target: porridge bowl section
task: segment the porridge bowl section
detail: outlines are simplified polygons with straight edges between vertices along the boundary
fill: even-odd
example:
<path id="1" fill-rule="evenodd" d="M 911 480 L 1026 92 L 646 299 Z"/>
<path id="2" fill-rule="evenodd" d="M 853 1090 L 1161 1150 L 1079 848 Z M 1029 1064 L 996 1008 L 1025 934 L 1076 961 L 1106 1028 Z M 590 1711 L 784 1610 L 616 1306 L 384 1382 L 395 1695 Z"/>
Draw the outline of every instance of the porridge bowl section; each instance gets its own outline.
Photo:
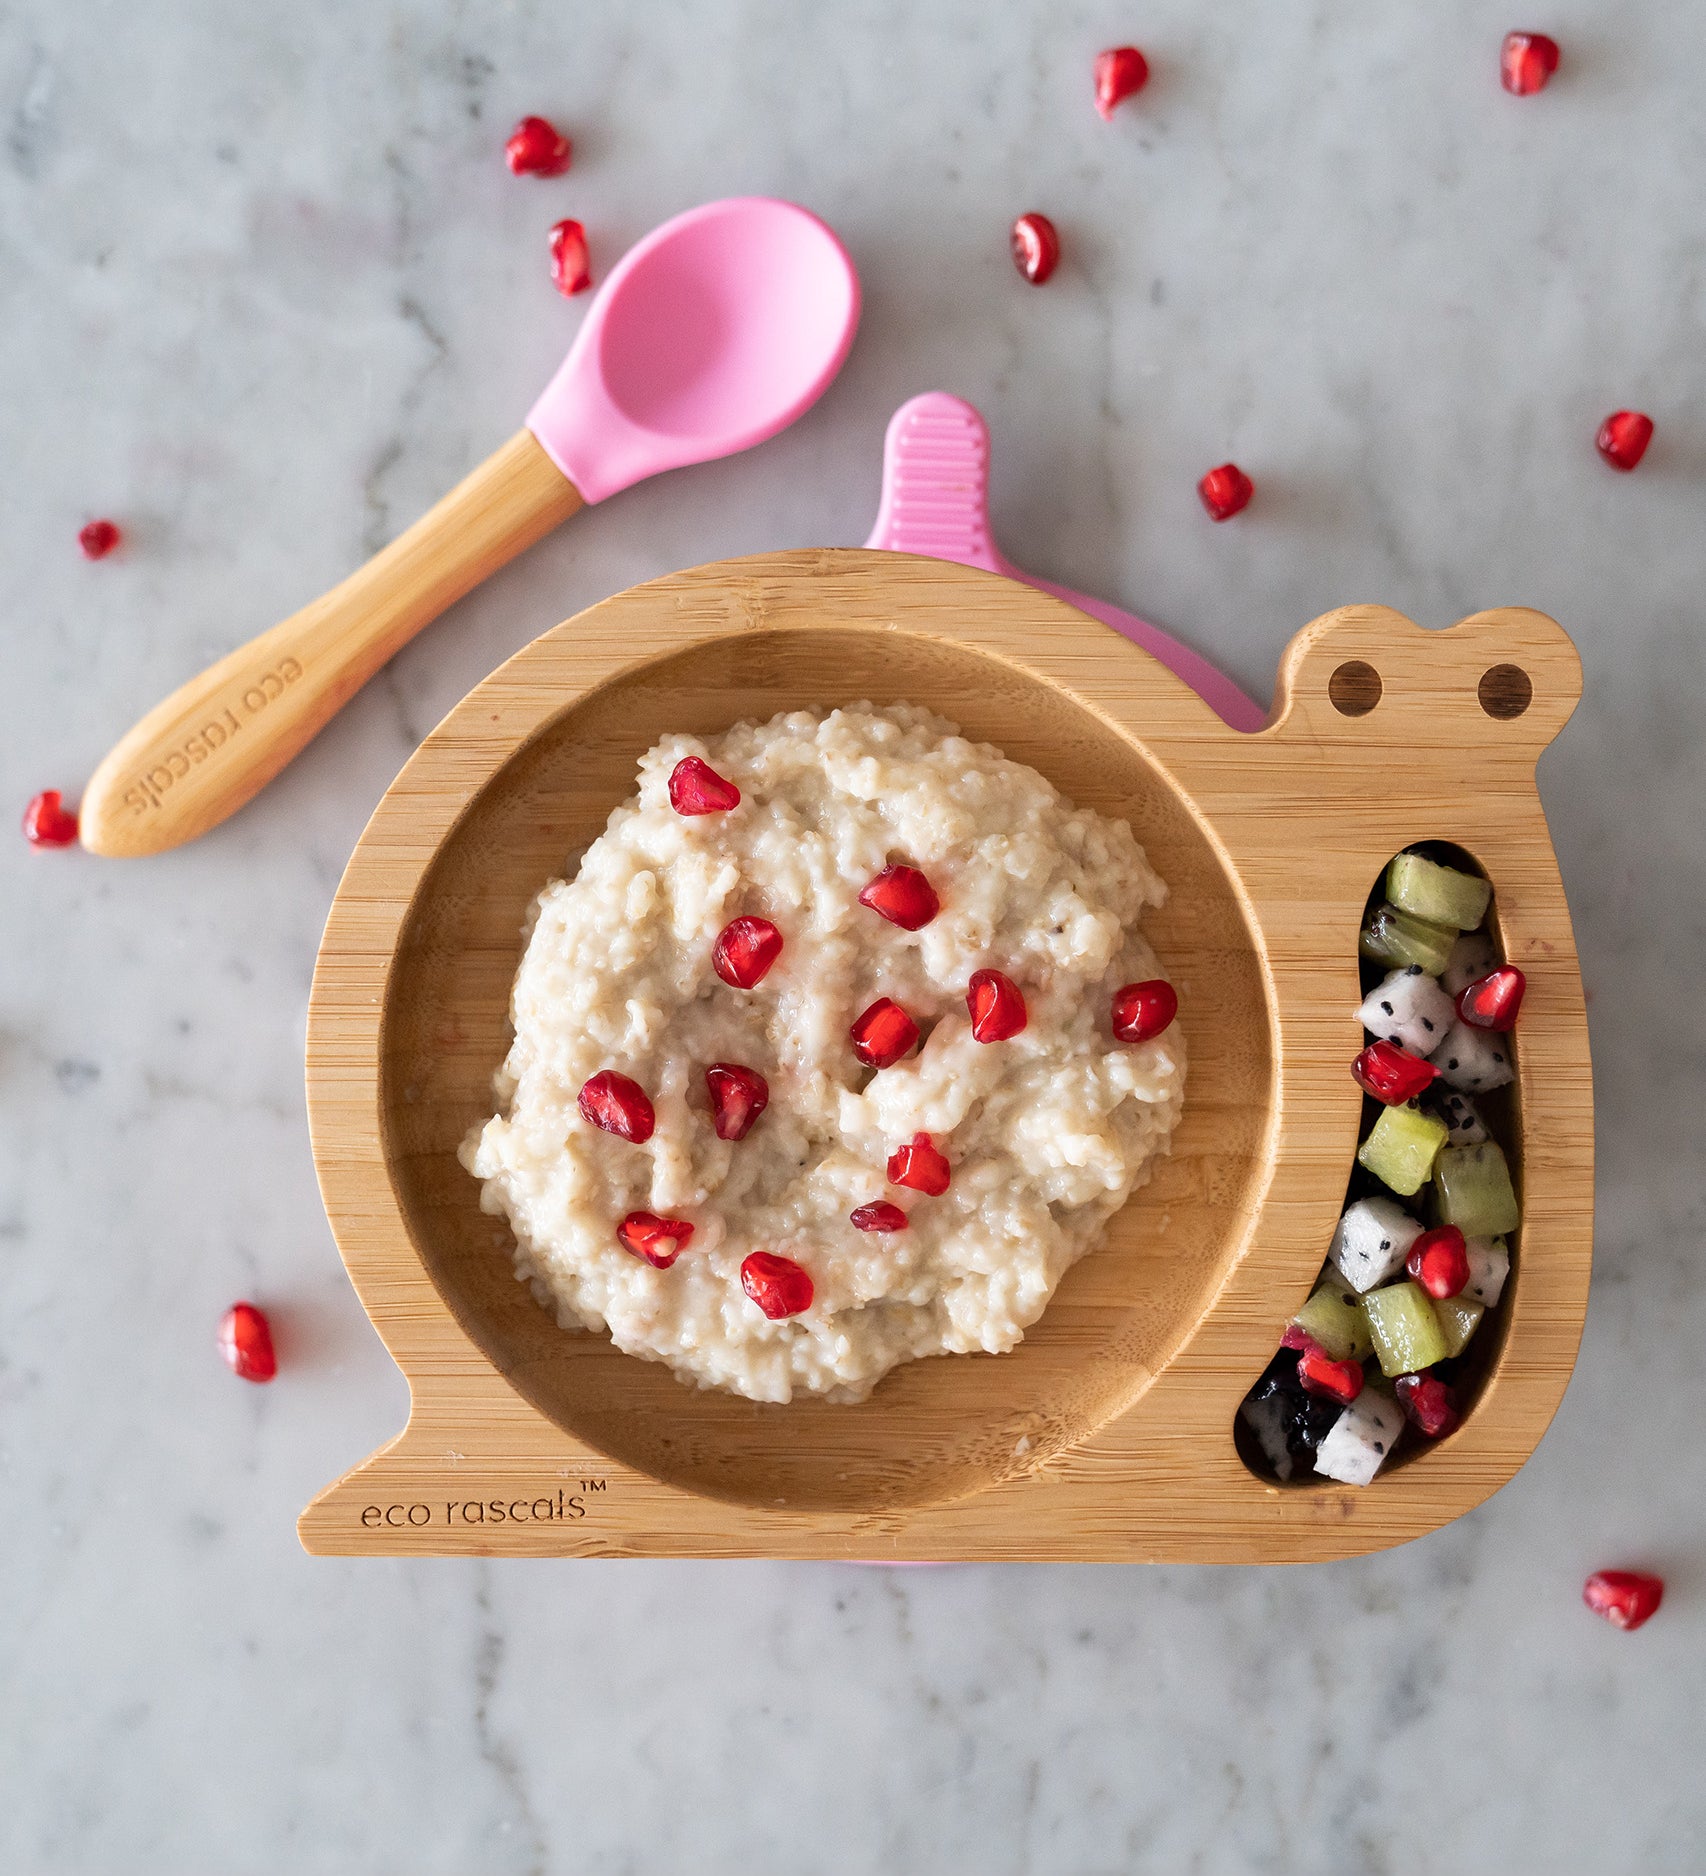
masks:
<path id="1" fill-rule="evenodd" d="M 1533 759 L 1567 717 L 1578 687 L 1567 639 L 1538 614 L 1495 613 L 1434 634 L 1375 607 L 1327 616 L 1293 642 L 1269 728 L 1241 737 L 1154 660 L 1061 603 L 992 575 L 895 554 L 827 550 L 721 563 L 620 594 L 548 633 L 480 686 L 427 740 L 381 803 L 338 892 L 317 972 L 310 1028 L 310 1111 L 322 1189 L 352 1280 L 413 1390 L 408 1429 L 303 1513 L 302 1540 L 315 1552 L 1282 1559 L 1349 1554 L 1421 1534 L 1495 1490 L 1533 1449 L 1573 1362 L 1586 1278 L 1585 1043 L 1567 919 L 1533 784 Z M 595 1334 L 565 1332 L 515 1277 L 508 1226 L 483 1210 L 457 1149 L 492 1114 L 491 1077 L 510 1045 L 509 1001 L 530 904 L 549 879 L 571 875 L 657 741 L 861 701 L 928 709 L 1038 772 L 1075 805 L 1127 821 L 1169 894 L 1142 929 L 1177 993 L 1189 1075 L 1171 1145 L 1011 1353 L 905 1362 L 856 1405 L 800 1396 L 784 1406 L 691 1387 Z M 1252 1476 L 1228 1437 L 1238 1402 L 1318 1268 L 1357 1145 L 1359 1092 L 1343 1071 L 1357 1003 L 1355 936 L 1369 879 L 1417 822 L 1486 854 L 1514 958 L 1550 946 L 1561 965 L 1528 1015 L 1521 1069 L 1530 1235 L 1562 1247 L 1552 1267 L 1532 1259 L 1475 1417 L 1455 1440 L 1365 1492 L 1286 1493 Z M 1521 661 L 1533 693 L 1521 720 L 1496 717 L 1476 697 L 1484 669 Z M 1391 747 L 1430 739 L 1448 776 L 1392 767 Z M 1374 672 L 1382 697 L 1341 682 L 1346 663 Z"/>
<path id="2" fill-rule="evenodd" d="M 1255 948 L 1213 847 L 1163 779 L 1112 731 L 1058 693 L 1046 697 L 986 655 L 927 640 L 823 627 L 722 638 L 640 666 L 565 711 L 482 788 L 427 873 L 405 927 L 385 1002 L 382 1096 L 399 1196 L 435 1285 L 479 1344 L 535 1407 L 600 1451 L 684 1488 L 752 1505 L 872 1511 L 954 1498 L 1043 1464 L 1129 1407 L 1196 1324 L 1223 1275 L 1257 1176 L 1259 1141 L 1271 1098 L 1267 1011 Z M 1190 1061 L 1185 1111 L 1150 1180 L 1113 1219 L 1012 1352 L 906 1362 L 853 1407 L 798 1394 L 784 1407 L 686 1387 L 667 1368 L 619 1353 L 602 1334 L 566 1332 L 515 1276 L 508 1225 L 480 1208 L 480 1187 L 456 1158 L 467 1133 L 492 1114 L 491 1076 L 510 1046 L 510 994 L 531 900 L 603 831 L 611 809 L 633 793 L 636 760 L 665 734 L 720 735 L 737 722 L 862 698 L 954 713 L 965 733 L 1038 770 L 1074 804 L 1126 819 L 1169 888 L 1165 907 L 1145 911 L 1142 931 L 1178 987 Z"/>

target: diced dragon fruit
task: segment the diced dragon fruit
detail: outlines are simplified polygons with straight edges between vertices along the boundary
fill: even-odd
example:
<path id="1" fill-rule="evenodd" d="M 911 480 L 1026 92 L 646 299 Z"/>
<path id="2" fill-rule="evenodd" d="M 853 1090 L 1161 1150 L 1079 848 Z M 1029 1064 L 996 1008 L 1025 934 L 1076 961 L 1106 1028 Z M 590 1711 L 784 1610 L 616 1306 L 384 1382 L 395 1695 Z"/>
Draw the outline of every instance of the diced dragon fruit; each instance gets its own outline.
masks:
<path id="1" fill-rule="evenodd" d="M 1454 998 L 1469 984 L 1484 976 L 1501 962 L 1497 948 L 1488 932 L 1476 930 L 1464 932 L 1457 939 L 1441 977 L 1441 983 L 1447 994 Z"/>
<path id="2" fill-rule="evenodd" d="M 1276 1394 L 1259 1397 L 1247 1397 L 1241 1405 L 1240 1414 L 1255 1436 L 1270 1468 L 1281 1481 L 1289 1481 L 1292 1475 L 1293 1463 L 1285 1433 L 1286 1405 Z"/>
<path id="3" fill-rule="evenodd" d="M 1366 1388 L 1356 1401 L 1344 1409 L 1324 1438 L 1315 1457 L 1315 1472 L 1343 1483 L 1360 1486 L 1370 1483 L 1391 1451 L 1404 1425 L 1403 1412 L 1394 1398 L 1373 1388 Z"/>
<path id="4" fill-rule="evenodd" d="M 1255 1435 L 1278 1478 L 1288 1480 L 1297 1466 L 1309 1462 L 1343 1409 L 1336 1403 L 1305 1391 L 1298 1376 L 1298 1352 L 1281 1349 L 1241 1405 L 1240 1414 Z"/>
<path id="5" fill-rule="evenodd" d="M 1491 1137 L 1474 1103 L 1467 1095 L 1454 1090 L 1438 1096 L 1435 1107 L 1448 1127 L 1448 1146 L 1481 1144 Z"/>
<path id="6" fill-rule="evenodd" d="M 1390 973 L 1362 1004 L 1357 1014 L 1365 1029 L 1378 1038 L 1398 1045 L 1421 1057 L 1429 1057 L 1456 1022 L 1454 1005 L 1435 979 L 1413 965 Z"/>
<path id="7" fill-rule="evenodd" d="M 1355 1291 L 1365 1294 L 1401 1270 L 1411 1247 L 1424 1228 L 1392 1200 L 1371 1197 L 1352 1204 L 1342 1216 L 1329 1249 L 1329 1259 Z"/>
<path id="8" fill-rule="evenodd" d="M 1429 1057 L 1443 1079 L 1454 1088 L 1470 1093 L 1484 1092 L 1504 1086 L 1515 1079 L 1508 1038 L 1499 1032 L 1482 1030 L 1454 1021 L 1444 1039 Z"/>
<path id="9" fill-rule="evenodd" d="M 1498 1304 L 1509 1274 L 1511 1260 L 1506 1239 L 1502 1236 L 1493 1238 L 1479 1237 L 1466 1239 L 1466 1249 L 1470 1270 L 1470 1277 L 1461 1294 L 1490 1308 Z"/>

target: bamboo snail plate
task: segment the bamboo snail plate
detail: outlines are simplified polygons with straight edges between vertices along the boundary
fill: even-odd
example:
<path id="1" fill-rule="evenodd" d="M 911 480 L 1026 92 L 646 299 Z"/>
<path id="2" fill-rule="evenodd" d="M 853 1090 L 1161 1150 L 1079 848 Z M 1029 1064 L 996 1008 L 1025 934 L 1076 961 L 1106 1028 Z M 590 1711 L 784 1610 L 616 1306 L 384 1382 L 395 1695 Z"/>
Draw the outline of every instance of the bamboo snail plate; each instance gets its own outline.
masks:
<path id="1" fill-rule="evenodd" d="M 325 1203 L 355 1288 L 412 1390 L 406 1430 L 309 1505 L 298 1530 L 313 1553 L 1292 1562 L 1361 1554 L 1429 1532 L 1494 1493 L 1532 1453 L 1568 1384 L 1584 1316 L 1592 1256 L 1592 1112 L 1585 1013 L 1568 913 L 1533 774 L 1580 695 L 1580 661 L 1562 629 L 1538 612 L 1501 608 L 1431 632 L 1379 606 L 1346 607 L 1314 621 L 1287 648 L 1268 726 L 1240 735 L 1152 656 L 1045 593 L 955 564 L 881 552 L 824 549 L 712 564 L 621 593 L 546 633 L 473 691 L 424 742 L 377 807 L 335 896 L 314 978 L 306 1062 L 313 1146 Z M 856 1408 L 806 1399 L 783 1408 L 693 1389 L 595 1335 L 565 1334 L 514 1277 L 507 1236 L 455 1156 L 465 1132 L 489 1113 L 529 901 L 591 841 L 632 787 L 637 757 L 668 729 L 717 734 L 739 719 L 860 698 L 925 704 L 1046 775 L 1074 802 L 1128 818 L 1171 892 L 1145 929 L 1179 990 L 1191 1066 L 1173 1146 L 1013 1353 L 909 1362 Z M 1419 839 L 1454 842 L 1491 878 L 1502 949 L 1529 977 L 1511 1101 L 1524 1224 L 1477 1400 L 1457 1434 L 1394 1463 L 1364 1489 L 1258 1478 L 1234 1444 L 1235 1410 L 1313 1282 L 1336 1222 L 1359 1133 L 1357 931 L 1368 893 L 1391 855 Z"/>

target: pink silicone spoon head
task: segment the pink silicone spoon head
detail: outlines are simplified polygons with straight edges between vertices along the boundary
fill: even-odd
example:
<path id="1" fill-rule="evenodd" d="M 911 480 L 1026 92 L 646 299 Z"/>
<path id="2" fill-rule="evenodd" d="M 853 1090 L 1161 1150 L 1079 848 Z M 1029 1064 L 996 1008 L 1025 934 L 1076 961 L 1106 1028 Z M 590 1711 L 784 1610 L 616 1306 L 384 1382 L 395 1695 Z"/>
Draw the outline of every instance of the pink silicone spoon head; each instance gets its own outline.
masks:
<path id="1" fill-rule="evenodd" d="M 852 344 L 861 304 L 858 277 L 842 244 L 822 220 L 790 202 L 751 196 L 716 201 L 676 216 L 647 235 L 623 257 L 604 282 L 566 358 L 527 418 L 527 428 L 588 502 L 597 502 L 650 475 L 736 453 L 773 436 L 809 409 L 834 377 Z"/>
<path id="2" fill-rule="evenodd" d="M 1007 560 L 993 540 L 988 515 L 989 436 L 986 422 L 975 407 L 950 393 L 932 392 L 913 398 L 897 410 L 886 432 L 881 500 L 868 547 L 950 560 L 1005 576 L 1059 597 L 1140 645 L 1194 689 L 1228 725 L 1247 734 L 1262 728 L 1267 714 L 1232 681 L 1198 653 L 1147 622 L 1102 601 L 1022 571 Z"/>

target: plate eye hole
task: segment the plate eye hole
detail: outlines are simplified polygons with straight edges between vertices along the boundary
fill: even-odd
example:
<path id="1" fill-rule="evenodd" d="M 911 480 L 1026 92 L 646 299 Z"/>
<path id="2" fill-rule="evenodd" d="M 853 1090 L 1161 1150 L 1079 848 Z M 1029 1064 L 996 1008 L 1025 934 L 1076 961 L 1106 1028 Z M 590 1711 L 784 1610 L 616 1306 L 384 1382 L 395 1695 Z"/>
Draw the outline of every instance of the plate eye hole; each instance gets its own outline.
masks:
<path id="1" fill-rule="evenodd" d="M 1533 685 L 1528 673 L 1519 666 L 1511 664 L 1501 664 L 1490 667 L 1482 676 L 1478 688 L 1478 700 L 1485 713 L 1496 720 L 1510 720 L 1522 716 L 1530 706 L 1533 696 Z"/>
<path id="2" fill-rule="evenodd" d="M 1359 659 L 1340 664 L 1331 675 L 1328 687 L 1329 700 L 1339 713 L 1348 717 L 1361 717 L 1373 711 L 1380 701 L 1383 693 L 1383 685 L 1379 672 L 1371 665 Z"/>

